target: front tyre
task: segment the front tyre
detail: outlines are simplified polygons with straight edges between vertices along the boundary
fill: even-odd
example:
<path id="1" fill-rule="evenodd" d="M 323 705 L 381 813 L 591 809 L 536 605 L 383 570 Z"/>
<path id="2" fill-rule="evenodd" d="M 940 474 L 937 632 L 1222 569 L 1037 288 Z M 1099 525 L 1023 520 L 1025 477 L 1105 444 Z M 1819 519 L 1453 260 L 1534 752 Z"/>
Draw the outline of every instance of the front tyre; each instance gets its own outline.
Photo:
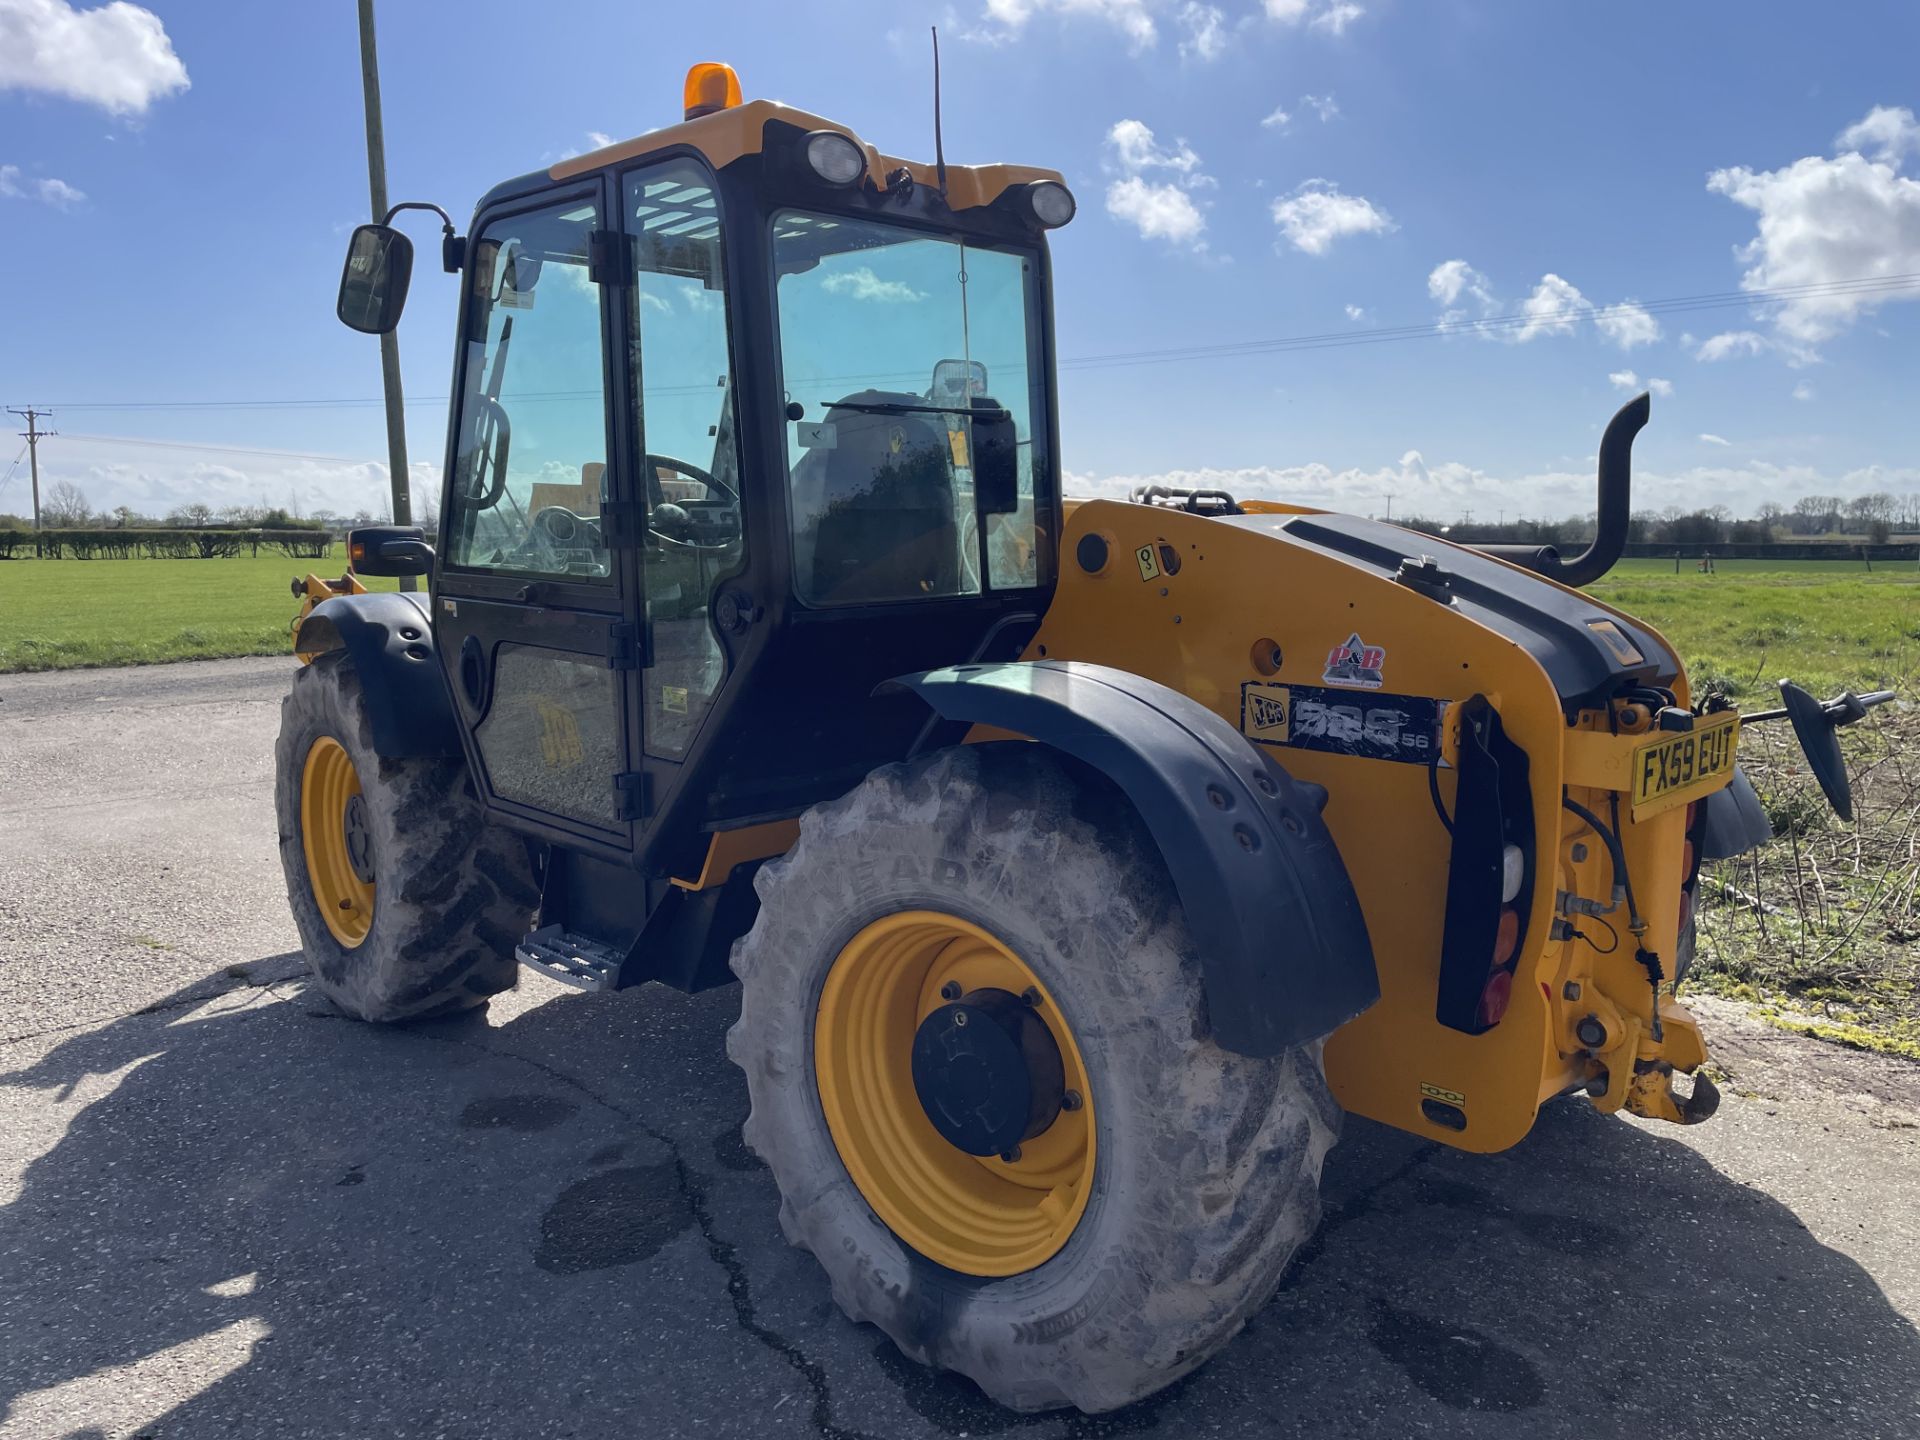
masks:
<path id="1" fill-rule="evenodd" d="M 882 1328 L 909 1357 L 966 1375 L 997 1401 L 1018 1409 L 1112 1410 L 1167 1386 L 1219 1350 L 1271 1295 L 1288 1260 L 1317 1223 L 1319 1171 L 1340 1119 L 1322 1076 L 1318 1043 L 1266 1060 L 1226 1053 L 1206 1038 L 1198 956 L 1163 861 L 1129 805 L 1104 779 L 1033 744 L 960 747 L 876 772 L 846 797 L 807 812 L 795 849 L 759 872 L 760 918 L 733 951 L 743 1003 L 727 1049 L 746 1074 L 752 1108 L 744 1134 L 779 1184 L 784 1234 L 819 1259 L 846 1314 Z"/>
<path id="2" fill-rule="evenodd" d="M 489 826 L 462 760 L 382 757 L 376 752 L 356 670 L 345 652 L 331 652 L 299 670 L 284 701 L 276 753 L 276 805 L 280 849 L 292 912 L 319 989 L 340 1009 L 362 1020 L 392 1022 L 467 1009 L 512 986 L 517 975 L 514 945 L 528 927 L 538 893 L 525 843 L 517 836 Z"/>

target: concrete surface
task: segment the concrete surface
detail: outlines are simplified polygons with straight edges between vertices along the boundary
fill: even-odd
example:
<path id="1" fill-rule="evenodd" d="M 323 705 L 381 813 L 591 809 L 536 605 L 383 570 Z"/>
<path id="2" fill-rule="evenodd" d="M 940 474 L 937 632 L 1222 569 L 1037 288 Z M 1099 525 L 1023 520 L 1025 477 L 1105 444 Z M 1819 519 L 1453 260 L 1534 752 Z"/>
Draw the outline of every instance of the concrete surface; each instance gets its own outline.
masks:
<path id="1" fill-rule="evenodd" d="M 721 1050 L 733 994 L 581 996 L 532 977 L 483 1017 L 398 1032 L 342 1021 L 304 987 L 274 850 L 270 753 L 288 662 L 268 659 L 0 680 L 0 1436 L 1036 1436 L 1920 1436 L 1920 1068 L 1777 1035 L 1718 1005 L 1706 1017 L 1732 1092 L 1714 1122 L 1690 1131 L 1602 1118 L 1577 1101 L 1555 1104 L 1513 1153 L 1481 1160 L 1354 1120 L 1327 1165 L 1325 1224 L 1274 1300 L 1225 1354 L 1170 1392 L 1112 1417 L 1016 1416 L 991 1407 L 967 1384 L 903 1363 L 882 1337 L 839 1316 L 811 1259 L 782 1245 L 771 1182 L 738 1142 L 744 1090 Z"/>

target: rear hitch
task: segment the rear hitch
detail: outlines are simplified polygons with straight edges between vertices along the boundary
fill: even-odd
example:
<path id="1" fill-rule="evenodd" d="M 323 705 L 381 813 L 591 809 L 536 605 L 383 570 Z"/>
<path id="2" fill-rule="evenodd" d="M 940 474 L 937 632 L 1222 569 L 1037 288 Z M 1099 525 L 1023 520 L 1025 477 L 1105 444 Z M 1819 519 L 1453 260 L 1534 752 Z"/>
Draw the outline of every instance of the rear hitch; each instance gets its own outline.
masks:
<path id="1" fill-rule="evenodd" d="M 1638 1061 L 1635 1065 L 1625 1104 L 1626 1109 L 1639 1116 L 1685 1125 L 1697 1124 L 1710 1118 L 1717 1110 L 1721 1097 L 1716 1085 L 1703 1071 L 1693 1072 L 1691 1094 L 1677 1098 L 1672 1087 L 1674 1067 L 1666 1061 Z"/>

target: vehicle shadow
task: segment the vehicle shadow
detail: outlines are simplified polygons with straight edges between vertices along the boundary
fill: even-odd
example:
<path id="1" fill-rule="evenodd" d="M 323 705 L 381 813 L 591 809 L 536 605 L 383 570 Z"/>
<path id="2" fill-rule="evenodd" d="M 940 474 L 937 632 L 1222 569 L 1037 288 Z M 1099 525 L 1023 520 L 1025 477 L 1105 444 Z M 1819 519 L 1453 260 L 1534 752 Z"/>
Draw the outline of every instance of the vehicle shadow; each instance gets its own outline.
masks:
<path id="1" fill-rule="evenodd" d="M 878 1333 L 840 1318 L 815 1265 L 780 1242 L 772 1182 L 737 1139 L 745 1092 L 721 1047 L 736 1005 L 729 990 L 691 998 L 655 989 L 497 1006 L 503 1012 L 394 1031 L 356 1025 L 284 979 L 276 985 L 194 986 L 144 1013 L 0 1057 L 0 1105 L 27 1120 L 12 1143 L 34 1155 L 0 1224 L 0 1436 L 433 1433 L 442 1435 L 856 1435 L 1401 1434 L 1537 1434 L 1912 1435 L 1920 1408 L 1920 1339 L 1860 1265 L 1816 1240 L 1787 1206 L 1724 1175 L 1687 1144 L 1564 1103 L 1548 1109 L 1530 1140 L 1504 1157 L 1466 1157 L 1357 1120 L 1327 1163 L 1325 1221 L 1272 1302 L 1229 1349 L 1184 1383 L 1114 1416 L 1019 1416 L 990 1405 L 969 1383 L 906 1363 Z"/>

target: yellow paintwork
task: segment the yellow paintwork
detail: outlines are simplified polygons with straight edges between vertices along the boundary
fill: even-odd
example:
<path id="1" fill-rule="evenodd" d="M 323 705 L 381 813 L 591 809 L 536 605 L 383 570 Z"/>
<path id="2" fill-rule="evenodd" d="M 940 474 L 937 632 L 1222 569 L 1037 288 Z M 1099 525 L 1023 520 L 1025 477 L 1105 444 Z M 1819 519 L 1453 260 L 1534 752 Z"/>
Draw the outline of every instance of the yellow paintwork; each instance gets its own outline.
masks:
<path id="1" fill-rule="evenodd" d="M 375 885 L 359 880 L 349 859 L 344 825 L 348 801 L 362 790 L 353 761 L 335 737 L 321 736 L 314 741 L 303 764 L 300 808 L 303 851 L 314 898 L 328 929 L 344 948 L 354 949 L 366 939 L 374 915 Z"/>
<path id="2" fill-rule="evenodd" d="M 299 610 L 289 627 L 296 655 L 302 664 L 311 664 L 319 652 L 300 651 L 298 640 L 300 626 L 318 603 L 336 596 L 367 593 L 366 588 L 353 573 L 349 572 L 340 578 L 332 580 L 310 573 L 304 579 L 304 593 Z"/>
<path id="3" fill-rule="evenodd" d="M 846 1170 L 876 1215 L 906 1244 L 947 1268 L 984 1278 L 1014 1275 L 1041 1265 L 1067 1242 L 1086 1207 L 1095 1165 L 1094 1099 L 1074 1036 L 1049 991 L 1023 962 L 993 934 L 962 919 L 934 911 L 907 911 L 881 917 L 857 933 L 836 957 L 822 989 L 814 1021 L 815 1073 L 824 1116 Z M 1040 992 L 1038 1011 L 1061 1051 L 1066 1089 L 1082 1097 L 1080 1108 L 1062 1111 L 1050 1127 L 1024 1144 L 1015 1161 L 968 1155 L 942 1138 L 922 1111 L 911 1076 L 911 1044 L 921 1020 L 945 1003 L 940 990 L 951 981 L 964 993 L 981 988 Z"/>
<path id="4" fill-rule="evenodd" d="M 774 120 L 808 131 L 827 129 L 845 134 L 861 146 L 868 156 L 868 177 L 877 185 L 902 167 L 909 171 L 917 185 L 936 186 L 939 179 L 935 164 L 884 154 L 843 125 L 804 111 L 765 100 L 754 100 L 562 161 L 549 168 L 550 179 L 564 180 L 612 165 L 640 159 L 673 147 L 688 147 L 700 152 L 716 170 L 745 155 L 760 153 L 765 125 Z M 946 169 L 948 203 L 956 211 L 989 204 L 1011 186 L 1044 180 L 1063 181 L 1058 170 L 1005 164 L 970 166 L 949 164 Z"/>
<path id="5" fill-rule="evenodd" d="M 685 890 L 698 891 L 724 883 L 738 864 L 784 854 L 798 839 L 799 823 L 797 818 L 760 823 L 717 832 L 713 835 L 699 875 L 693 879 L 670 877 L 672 885 Z"/>
<path id="6" fill-rule="evenodd" d="M 1645 735 L 1612 736 L 1604 713 L 1592 712 L 1571 732 L 1547 674 L 1526 650 L 1465 615 L 1292 537 L 1285 527 L 1304 507 L 1247 505 L 1255 518 L 1227 523 L 1177 511 L 1112 501 L 1088 501 L 1073 507 L 1062 543 L 1059 590 L 1026 658 L 1076 659 L 1115 666 L 1177 688 L 1240 727 L 1243 682 L 1322 687 L 1329 651 L 1353 634 L 1386 650 L 1382 692 L 1458 702 L 1484 693 L 1531 762 L 1537 877 L 1509 1009 L 1500 1025 L 1477 1037 L 1440 1026 L 1434 1015 L 1451 840 L 1432 807 L 1425 766 L 1287 747 L 1271 751 L 1290 772 L 1331 792 L 1325 815 L 1362 902 L 1381 980 L 1381 1001 L 1330 1037 L 1324 1055 L 1337 1099 L 1349 1110 L 1472 1151 L 1504 1150 L 1526 1135 L 1541 1102 L 1609 1073 L 1619 1077 L 1600 1104 L 1614 1109 L 1624 1102 L 1634 1060 L 1665 1060 L 1685 1072 L 1705 1058 L 1698 1028 L 1668 992 L 1660 999 L 1664 1043 L 1650 1040 L 1653 997 L 1622 908 L 1605 918 L 1573 917 L 1587 939 L 1550 940 L 1557 889 L 1606 903 L 1612 878 L 1605 845 L 1560 805 L 1562 789 L 1606 819 L 1610 784 Z M 1634 820 L 1622 801 L 1621 838 L 1648 929 L 1646 945 L 1671 964 L 1677 934 L 1685 810 L 1675 807 Z M 1459 1095 L 1468 1127 L 1457 1133 L 1421 1113 L 1422 1086 Z M 1079 537 L 1090 531 L 1108 537 L 1110 559 L 1095 576 L 1073 563 Z M 1590 1012 L 1606 1022 L 1611 1052 L 1597 1060 L 1585 1053 L 1573 1027 Z M 1445 553 L 1445 543 L 1408 534 L 1409 553 Z M 1169 575 L 1160 546 L 1171 545 L 1181 562 Z M 1453 804 L 1451 773 L 1439 771 L 1443 799 Z M 1516 585 L 1548 583 L 1515 568 Z"/>

